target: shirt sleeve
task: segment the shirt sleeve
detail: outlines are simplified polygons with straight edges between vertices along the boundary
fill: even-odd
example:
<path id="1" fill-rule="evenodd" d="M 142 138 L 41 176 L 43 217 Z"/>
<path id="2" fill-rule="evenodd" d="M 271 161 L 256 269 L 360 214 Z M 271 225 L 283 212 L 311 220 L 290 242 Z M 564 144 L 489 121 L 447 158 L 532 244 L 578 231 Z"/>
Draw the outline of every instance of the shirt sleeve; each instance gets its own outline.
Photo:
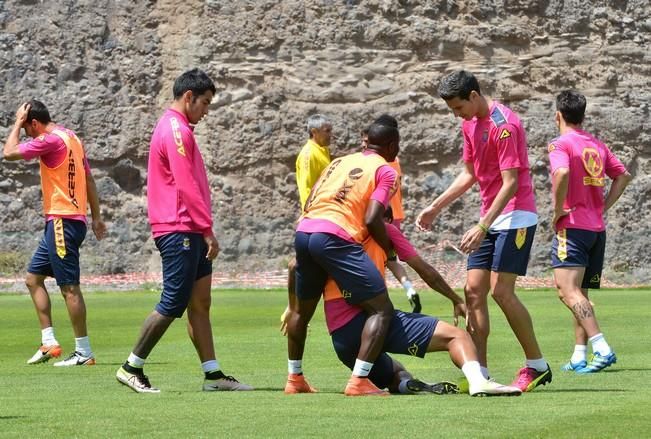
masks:
<path id="1" fill-rule="evenodd" d="M 163 145 L 170 164 L 170 169 L 173 176 L 176 187 L 179 193 L 184 206 L 187 210 L 192 222 L 205 233 L 212 232 L 212 225 L 211 206 L 206 206 L 201 194 L 201 190 L 198 182 L 195 177 L 192 159 L 194 153 L 195 143 L 192 133 L 179 127 L 172 128 L 163 138 Z"/>
<path id="2" fill-rule="evenodd" d="M 605 172 L 608 177 L 614 179 L 627 171 L 625 167 L 617 157 L 606 147 L 606 153 Z"/>
<path id="3" fill-rule="evenodd" d="M 557 170 L 561 168 L 570 168 L 570 157 L 567 150 L 565 144 L 558 142 L 553 142 L 548 145 L 548 151 L 550 162 L 551 172 L 552 174 Z"/>
<path id="4" fill-rule="evenodd" d="M 376 186 L 370 198 L 371 200 L 375 200 L 381 203 L 386 209 L 390 201 L 391 197 L 395 192 L 397 188 L 398 179 L 397 176 L 397 172 L 387 164 L 379 167 L 376 172 L 375 181 Z"/>
<path id="5" fill-rule="evenodd" d="M 297 166 L 299 169 L 297 173 L 297 183 L 301 205 L 304 206 L 312 188 L 318 179 L 324 167 L 323 162 L 312 152 L 309 151 L 299 155 L 297 162 Z"/>
<path id="6" fill-rule="evenodd" d="M 397 255 L 400 260 L 405 261 L 413 257 L 418 255 L 417 251 L 399 229 L 392 224 L 386 223 L 386 231 L 389 238 Z"/>
<path id="7" fill-rule="evenodd" d="M 518 133 L 513 125 L 508 123 L 499 126 L 493 129 L 493 143 L 496 147 L 500 171 L 522 167 L 521 164 L 518 152 Z"/>
<path id="8" fill-rule="evenodd" d="M 465 128 L 462 129 L 463 137 L 463 147 L 462 158 L 464 162 L 468 163 L 472 163 L 473 161 L 473 157 L 472 144 L 469 137 L 467 132 L 466 132 Z"/>
<path id="9" fill-rule="evenodd" d="M 65 147 L 65 143 L 57 136 L 48 134 L 35 137 L 29 141 L 19 144 L 19 151 L 24 160 L 31 160 L 46 155 L 55 154 Z M 65 153 L 62 157 L 61 161 L 65 160 Z"/>

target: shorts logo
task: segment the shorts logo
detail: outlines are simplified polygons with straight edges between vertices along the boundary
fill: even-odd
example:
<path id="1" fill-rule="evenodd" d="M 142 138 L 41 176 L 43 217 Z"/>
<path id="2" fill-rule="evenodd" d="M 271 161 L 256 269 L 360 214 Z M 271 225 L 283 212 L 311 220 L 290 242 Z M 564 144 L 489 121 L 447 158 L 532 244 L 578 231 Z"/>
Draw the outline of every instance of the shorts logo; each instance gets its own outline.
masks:
<path id="1" fill-rule="evenodd" d="M 581 158 L 585 169 L 589 176 L 584 177 L 583 180 L 584 185 L 591 186 L 603 187 L 605 183 L 603 176 L 603 172 L 604 168 L 602 159 L 598 151 L 595 148 L 587 147 L 583 149 Z"/>
<path id="2" fill-rule="evenodd" d="M 417 344 L 417 343 L 414 342 L 412 345 L 407 348 L 408 353 L 413 356 L 417 356 L 419 348 Z"/>
<path id="3" fill-rule="evenodd" d="M 190 250 L 190 241 L 188 237 L 184 238 L 182 245 L 183 246 L 183 250 L 187 251 Z"/>
<path id="4" fill-rule="evenodd" d="M 342 297 L 343 295 L 344 299 L 349 299 L 353 296 L 352 295 L 349 291 L 345 290 L 342 291 Z"/>
<path id="5" fill-rule="evenodd" d="M 590 280 L 590 283 L 599 283 L 600 281 L 600 276 L 599 274 L 595 274 Z"/>
<path id="6" fill-rule="evenodd" d="M 557 236 L 558 246 L 557 251 L 557 255 L 560 260 L 563 261 L 567 258 L 567 240 L 566 229 L 558 231 Z"/>
<path id="7" fill-rule="evenodd" d="M 66 256 L 65 236 L 64 235 L 63 222 L 61 218 L 57 218 L 53 220 L 54 230 L 54 234 L 56 250 L 57 255 L 62 259 Z"/>
<path id="8" fill-rule="evenodd" d="M 510 131 L 505 128 L 503 128 L 499 136 L 500 141 L 501 140 L 511 137 L 511 135 Z"/>
<path id="9" fill-rule="evenodd" d="M 516 233 L 515 240 L 515 244 L 518 250 L 522 248 L 526 241 L 527 233 L 527 229 L 525 228 L 519 228 Z"/>

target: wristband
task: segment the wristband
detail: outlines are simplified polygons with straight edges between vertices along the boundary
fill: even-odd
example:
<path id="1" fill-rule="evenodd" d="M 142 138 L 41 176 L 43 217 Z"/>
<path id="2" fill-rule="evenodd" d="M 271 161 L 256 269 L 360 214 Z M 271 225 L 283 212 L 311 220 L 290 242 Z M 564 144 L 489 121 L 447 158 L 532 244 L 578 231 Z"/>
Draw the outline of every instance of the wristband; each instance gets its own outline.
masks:
<path id="1" fill-rule="evenodd" d="M 478 228 L 480 228 L 480 230 L 486 234 L 488 233 L 489 229 L 488 227 L 480 222 L 478 222 L 477 225 Z"/>

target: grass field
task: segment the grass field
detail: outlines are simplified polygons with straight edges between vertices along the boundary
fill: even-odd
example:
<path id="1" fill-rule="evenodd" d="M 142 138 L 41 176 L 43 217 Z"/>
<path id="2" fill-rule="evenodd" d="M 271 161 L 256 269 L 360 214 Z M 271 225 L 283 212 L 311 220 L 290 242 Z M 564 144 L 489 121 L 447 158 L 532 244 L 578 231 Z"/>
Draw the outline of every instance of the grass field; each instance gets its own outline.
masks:
<path id="1" fill-rule="evenodd" d="M 0 295 L 0 339 L 2 366 L 0 377 L 0 437 L 453 437 L 637 437 L 650 437 L 651 392 L 647 388 L 651 372 L 649 290 L 602 290 L 592 297 L 604 332 L 617 353 L 619 362 L 605 372 L 583 377 L 557 370 L 568 357 L 574 344 L 569 314 L 550 290 L 526 291 L 521 294 L 533 317 L 541 346 L 555 373 L 552 384 L 517 398 L 472 398 L 467 395 L 425 395 L 382 398 L 347 398 L 341 394 L 350 372 L 338 363 L 325 328 L 322 312 L 318 312 L 311 328 L 304 361 L 305 374 L 320 394 L 287 396 L 282 393 L 286 376 L 286 340 L 278 333 L 278 318 L 287 299 L 284 292 L 277 290 L 214 290 L 213 295 L 213 324 L 219 357 L 225 372 L 257 387 L 255 392 L 229 393 L 201 393 L 202 376 L 196 355 L 186 334 L 184 321 L 175 323 L 151 355 L 145 371 L 162 391 L 160 395 L 138 395 L 115 381 L 114 373 L 131 349 L 142 322 L 157 301 L 157 293 L 91 293 L 86 295 L 90 338 L 99 364 L 93 368 L 59 369 L 48 364 L 28 366 L 24 363 L 39 346 L 40 336 L 30 297 L 22 295 Z M 500 382 L 510 382 L 523 360 L 521 352 L 502 315 L 492 306 L 492 333 L 488 344 L 492 375 Z M 425 380 L 455 380 L 461 376 L 443 352 L 421 359 L 402 356 L 398 358 L 417 376 Z M 66 354 L 75 346 L 63 301 L 58 295 L 52 298 L 56 332 Z M 450 321 L 451 307 L 441 297 L 423 292 L 424 311 Z M 405 297 L 396 291 L 392 296 L 396 307 L 408 308 Z"/>

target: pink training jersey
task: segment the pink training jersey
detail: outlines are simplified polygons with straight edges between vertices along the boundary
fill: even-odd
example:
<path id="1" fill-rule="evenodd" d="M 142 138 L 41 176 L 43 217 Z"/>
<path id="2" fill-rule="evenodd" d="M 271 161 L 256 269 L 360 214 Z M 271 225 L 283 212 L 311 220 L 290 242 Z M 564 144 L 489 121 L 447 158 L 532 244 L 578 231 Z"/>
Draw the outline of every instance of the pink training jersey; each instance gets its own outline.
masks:
<path id="1" fill-rule="evenodd" d="M 558 231 L 567 228 L 573 228 L 600 232 L 606 229 L 603 216 L 605 202 L 604 195 L 605 175 L 612 179 L 626 172 L 626 168 L 614 155 L 607 146 L 587 132 L 580 130 L 572 130 L 555 139 L 549 144 L 548 149 L 552 173 L 561 168 L 569 169 L 569 183 L 567 196 L 563 208 L 568 209 L 573 209 L 571 213 L 561 218 L 555 226 Z"/>
<path id="2" fill-rule="evenodd" d="M 63 163 L 66 157 L 67 152 L 67 148 L 62 138 L 52 133 L 47 133 L 20 144 L 18 146 L 20 154 L 24 160 L 31 160 L 38 157 L 47 168 L 55 168 Z M 47 215 L 46 221 L 56 218 L 65 218 L 87 222 L 86 215 Z M 86 175 L 91 175 L 91 170 L 87 158 L 84 154 L 83 164 Z M 53 128 L 63 131 L 71 137 L 76 137 L 74 132 L 62 126 L 57 126 Z"/>
<path id="3" fill-rule="evenodd" d="M 380 202 L 386 209 L 389 204 L 392 194 L 391 192 L 395 182 L 398 177 L 397 172 L 388 165 L 382 165 L 377 170 L 375 176 L 375 189 L 371 195 L 370 199 Z M 347 241 L 354 242 L 354 239 L 340 226 L 330 221 L 322 219 L 315 219 L 305 218 L 299 222 L 296 231 L 310 233 L 328 233 L 339 237 Z M 364 153 L 364 155 L 376 153 L 367 149 Z"/>
<path id="4" fill-rule="evenodd" d="M 191 127 L 185 115 L 169 108 L 159 120 L 153 132 L 150 144 L 147 184 L 148 216 L 154 237 L 175 232 L 196 232 L 208 236 L 212 234 L 211 196 L 205 166 Z"/>
<path id="5" fill-rule="evenodd" d="M 526 135 L 518 116 L 507 107 L 497 101 L 493 101 L 487 117 L 483 118 L 476 117 L 469 121 L 463 121 L 462 128 L 464 140 L 463 155 L 464 162 L 472 164 L 479 185 L 482 202 L 480 215 L 484 216 L 492 204 L 502 186 L 501 170 L 518 169 L 518 189 L 516 193 L 501 212 L 503 214 L 518 210 L 536 213 L 536 208 L 527 152 Z"/>
<path id="6" fill-rule="evenodd" d="M 324 301 L 324 309 L 328 331 L 331 333 L 344 326 L 363 311 L 361 307 L 348 304 L 343 297 L 339 299 Z M 402 233 L 393 224 L 385 224 L 387 234 L 399 259 L 405 261 L 419 254 Z M 385 267 L 377 267 L 382 271 Z"/>

